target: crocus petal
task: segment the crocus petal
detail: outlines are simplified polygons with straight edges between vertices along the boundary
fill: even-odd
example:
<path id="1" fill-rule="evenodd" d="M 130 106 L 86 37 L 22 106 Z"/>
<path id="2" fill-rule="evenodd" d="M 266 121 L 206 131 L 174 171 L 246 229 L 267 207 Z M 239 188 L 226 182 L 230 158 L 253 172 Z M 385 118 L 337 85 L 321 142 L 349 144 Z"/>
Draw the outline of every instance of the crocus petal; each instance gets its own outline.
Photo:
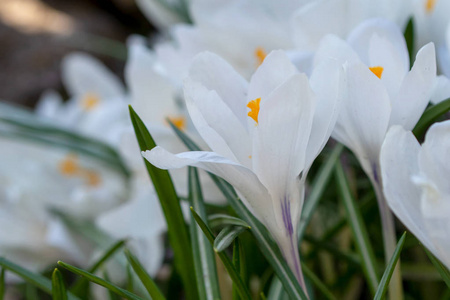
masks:
<path id="1" fill-rule="evenodd" d="M 71 95 L 78 96 L 82 96 L 88 93 L 93 93 L 100 97 L 105 98 L 121 97 L 125 94 L 123 85 L 118 78 L 101 63 L 96 59 L 88 55 L 80 53 L 74 53 L 65 57 L 62 62 L 62 79 L 65 86 Z"/>
<path id="2" fill-rule="evenodd" d="M 345 86 L 344 75 L 342 66 L 332 59 L 328 59 L 316 68 L 310 78 L 310 84 L 316 96 L 317 101 L 311 132 L 306 152 L 306 168 L 310 167 L 315 159 L 327 142 L 334 128 L 341 109 L 342 101 L 342 96 Z"/>
<path id="3" fill-rule="evenodd" d="M 203 52 L 196 56 L 193 61 L 189 72 L 189 76 L 192 80 L 197 81 L 203 85 L 207 90 L 214 90 L 223 101 L 239 119 L 243 126 L 246 126 L 247 122 L 246 117 L 246 101 L 247 83 L 245 79 L 241 76 L 224 60 L 215 54 L 208 52 Z"/>
<path id="4" fill-rule="evenodd" d="M 274 220 L 271 200 L 266 188 L 261 183 L 257 177 L 252 171 L 245 167 L 213 152 L 197 151 L 184 152 L 175 155 L 167 151 L 160 147 L 156 147 L 151 150 L 142 153 L 145 159 L 157 167 L 163 169 L 181 168 L 187 166 L 191 166 L 198 167 L 214 174 L 228 181 L 243 197 L 249 209 L 253 211 L 260 220 Z"/>
<path id="5" fill-rule="evenodd" d="M 284 197 L 287 191 L 291 189 L 290 185 L 300 174 L 304 167 L 306 146 L 310 135 L 315 105 L 315 97 L 309 85 L 306 75 L 302 74 L 295 74 L 266 98 L 261 100 L 258 124 L 254 130 L 253 169 L 258 177 L 274 198 Z"/>
<path id="6" fill-rule="evenodd" d="M 56 118 L 61 110 L 63 101 L 61 95 L 55 91 L 51 90 L 48 90 L 43 93 L 35 107 L 35 113 L 38 115 L 48 118 Z"/>
<path id="7" fill-rule="evenodd" d="M 355 51 L 343 40 L 337 36 L 331 34 L 326 36 L 322 39 L 316 52 L 315 53 L 313 65 L 315 67 L 317 66 L 327 59 L 332 58 L 343 64 L 347 62 L 352 63 L 360 62 L 359 58 Z"/>
<path id="8" fill-rule="evenodd" d="M 332 135 L 336 139 L 351 149 L 358 157 L 363 167 L 367 174 L 372 174 L 373 163 L 378 164 L 378 160 L 379 150 L 386 134 L 389 118 L 391 111 L 391 106 L 389 98 L 385 88 L 381 81 L 363 63 L 358 63 L 347 66 L 347 90 L 339 117 Z"/>
<path id="9" fill-rule="evenodd" d="M 264 98 L 275 89 L 283 83 L 294 74 L 299 73 L 295 67 L 284 52 L 285 51 L 278 50 L 277 51 L 273 51 L 266 57 L 261 65 L 252 76 L 248 90 L 248 95 L 247 100 L 250 101 L 259 98 Z"/>
<path id="10" fill-rule="evenodd" d="M 237 117 L 228 106 L 224 103 L 215 90 L 209 90 L 201 84 L 192 80 L 191 78 L 186 78 L 184 87 L 186 103 L 189 113 L 198 132 L 214 152 L 248 166 L 250 164 L 251 144 L 248 132 Z"/>
<path id="11" fill-rule="evenodd" d="M 401 125 L 407 130 L 411 130 L 416 124 L 429 102 L 436 75 L 436 66 L 434 45 L 431 43 L 422 48 L 418 53 L 413 67 L 405 78 L 399 91 L 398 97 L 392 102 L 392 114 L 389 122 L 391 126 L 396 124 Z"/>
<path id="12" fill-rule="evenodd" d="M 445 100 L 450 98 L 450 79 L 445 76 L 441 75 L 436 77 L 432 95 L 431 96 L 431 103 L 436 104 L 437 104 Z"/>
<path id="13" fill-rule="evenodd" d="M 387 201 L 391 209 L 396 215 L 426 247 L 436 254 L 436 249 L 428 235 L 426 225 L 422 216 L 420 199 L 421 191 L 419 187 L 412 182 L 411 175 L 419 173 L 418 158 L 420 148 L 419 144 L 411 132 L 407 132 L 400 126 L 393 126 L 389 131 L 383 144 L 380 156 L 380 161 L 384 192 Z"/>
<path id="14" fill-rule="evenodd" d="M 178 109 L 175 102 L 176 88 L 158 69 L 155 55 L 143 45 L 139 43 L 134 43 L 129 46 L 129 57 L 125 69 L 125 78 L 131 94 L 131 102 L 134 108 L 139 114 L 144 121 L 157 122 L 161 124 L 166 124 L 166 117 L 176 116 Z"/>

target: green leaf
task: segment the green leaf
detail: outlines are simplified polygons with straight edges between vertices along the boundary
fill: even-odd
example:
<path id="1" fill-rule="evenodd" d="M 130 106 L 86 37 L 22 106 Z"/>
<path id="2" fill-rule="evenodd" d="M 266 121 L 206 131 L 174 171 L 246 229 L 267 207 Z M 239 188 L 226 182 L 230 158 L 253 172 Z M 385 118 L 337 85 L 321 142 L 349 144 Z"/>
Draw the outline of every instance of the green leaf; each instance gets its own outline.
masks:
<path id="1" fill-rule="evenodd" d="M 194 221 L 191 214 L 190 230 L 192 239 L 192 246 L 194 257 L 195 273 L 197 277 L 197 282 L 200 299 L 220 299 L 220 292 L 216 267 L 215 256 L 214 252 L 208 240 Z M 206 219 L 207 216 L 201 189 L 198 173 L 195 168 L 189 167 L 188 171 L 189 193 L 189 200 L 190 204 L 198 213 L 200 217 Z"/>
<path id="2" fill-rule="evenodd" d="M 143 299 L 134 294 L 129 292 L 128 291 L 117 286 L 112 283 L 94 275 L 88 272 L 58 260 L 58 265 L 66 269 L 75 274 L 82 276 L 86 278 L 90 281 L 94 283 L 104 287 L 110 291 L 124 298 L 132 300 L 140 300 Z"/>
<path id="3" fill-rule="evenodd" d="M 336 164 L 335 173 L 337 180 L 338 187 L 341 199 L 342 200 L 346 211 L 349 224 L 353 235 L 357 250 L 360 256 L 362 269 L 371 293 L 374 295 L 377 289 L 378 283 L 378 277 L 376 271 L 376 262 L 373 250 L 368 237 L 367 230 L 364 223 L 363 223 L 361 214 L 351 194 L 348 182 L 341 163 L 337 162 Z"/>
<path id="4" fill-rule="evenodd" d="M 227 226 L 219 233 L 215 239 L 214 244 L 214 249 L 216 252 L 220 252 L 226 249 L 234 240 L 237 237 L 248 228 L 240 226 Z"/>
<path id="5" fill-rule="evenodd" d="M 89 273 L 94 273 L 120 249 L 124 246 L 125 242 L 126 241 L 122 240 L 115 243 L 110 247 L 110 248 L 106 250 L 103 256 L 95 263 L 88 270 Z M 86 291 L 87 292 L 88 290 L 88 282 L 89 282 L 85 277 L 81 277 L 72 285 L 71 292 L 83 298 L 87 297 Z"/>
<path id="6" fill-rule="evenodd" d="M 134 284 L 133 279 L 132 268 L 128 262 L 126 269 L 127 273 L 127 290 L 133 293 L 134 289 Z"/>
<path id="7" fill-rule="evenodd" d="M 330 300 L 334 300 L 336 299 L 323 282 L 315 275 L 313 271 L 306 266 L 307 265 L 302 262 L 301 263 L 302 271 L 306 278 L 308 278 L 316 287 L 322 294 L 325 298 Z"/>
<path id="8" fill-rule="evenodd" d="M 406 231 L 399 240 L 399 241 L 393 254 L 385 270 L 381 280 L 374 298 L 374 300 L 379 300 L 384 299 L 384 297 L 388 288 L 390 280 L 399 259 L 406 237 Z"/>
<path id="9" fill-rule="evenodd" d="M 108 288 L 107 293 L 108 291 L 109 300 L 121 300 L 121 298 L 116 294 L 110 290 Z M 110 278 L 106 270 L 103 270 L 103 277 L 105 281 L 111 282 Z"/>
<path id="10" fill-rule="evenodd" d="M 324 164 L 322 164 L 316 176 L 311 184 L 312 188 L 309 195 L 307 200 L 302 208 L 302 212 L 298 228 L 299 240 L 299 244 L 302 242 L 304 233 L 323 194 L 327 187 L 332 174 L 334 169 L 335 163 L 339 157 L 343 149 L 343 145 L 338 144 L 334 149 Z"/>
<path id="11" fill-rule="evenodd" d="M 286 291 L 292 299 L 308 299 L 301 288 L 295 276 L 287 264 L 278 247 L 273 241 L 267 230 L 262 223 L 253 216 L 253 215 L 238 197 L 232 186 L 230 185 L 222 179 L 210 173 L 212 179 L 223 194 L 236 213 L 251 227 L 251 231 L 258 243 L 260 249 L 263 254 L 272 267 L 282 283 Z M 201 150 L 187 135 L 174 126 L 172 127 L 177 135 L 191 151 L 196 151 Z"/>
<path id="12" fill-rule="evenodd" d="M 52 294 L 52 282 L 47 278 L 39 274 L 34 273 L 0 256 L 0 266 L 4 269 L 11 271 L 31 285 L 36 287 L 40 289 L 50 295 Z M 71 293 L 68 293 L 68 298 L 73 300 L 78 299 L 76 296 Z"/>
<path id="13" fill-rule="evenodd" d="M 424 247 L 424 249 L 430 260 L 438 271 L 440 275 L 449 289 L 450 289 L 450 273 L 448 269 L 431 253 L 428 249 Z"/>
<path id="14" fill-rule="evenodd" d="M 28 300 L 32 300 L 39 299 L 38 292 L 38 291 L 35 286 L 30 284 L 26 284 L 25 293 L 25 299 Z"/>
<path id="15" fill-rule="evenodd" d="M 242 299 L 251 299 L 251 295 L 248 289 L 243 282 L 239 274 L 234 267 L 232 263 L 228 257 L 224 252 L 218 252 L 217 254 L 222 261 L 230 276 L 239 294 Z M 197 223 L 209 241 L 213 246 L 215 237 L 209 228 L 204 222 L 198 214 L 194 210 L 191 206 L 191 211 L 194 218 Z"/>
<path id="16" fill-rule="evenodd" d="M 174 186 L 168 171 L 156 168 L 144 159 L 146 167 L 152 181 L 161 204 L 162 209 L 167 223 L 169 240 L 174 252 L 174 258 L 175 266 L 181 276 L 186 292 L 188 299 L 198 299 L 196 278 L 190 274 L 194 268 L 193 255 L 187 230 L 177 194 L 176 194 Z M 129 109 L 131 119 L 141 151 L 149 150 L 155 147 L 156 145 L 152 137 L 142 121 L 130 105 Z"/>
<path id="17" fill-rule="evenodd" d="M 418 138 L 422 137 L 425 133 L 428 128 L 441 116 L 450 110 L 450 98 L 430 107 L 425 110 L 425 111 L 413 130 L 414 135 Z"/>
<path id="18" fill-rule="evenodd" d="M 251 229 L 251 228 L 244 220 L 231 216 L 224 214 L 215 214 L 208 217 L 208 221 L 211 228 L 216 228 L 216 227 L 233 225 L 238 226 L 242 226 Z"/>
<path id="19" fill-rule="evenodd" d="M 3 268 L 1 268 L 0 273 L 0 300 L 3 300 L 5 292 L 5 269 Z"/>
<path id="20" fill-rule="evenodd" d="M 140 280 L 153 300 L 164 300 L 165 298 L 160 290 L 156 284 L 139 261 L 136 256 L 135 256 L 127 249 L 126 248 L 125 253 L 125 254 L 130 264 Z"/>
<path id="21" fill-rule="evenodd" d="M 233 265 L 243 281 L 245 284 L 247 281 L 247 272 L 246 268 L 245 257 L 243 247 L 240 242 L 238 237 L 234 240 L 233 251 Z M 232 299 L 234 300 L 238 300 L 240 299 L 238 291 L 236 286 L 233 282 L 232 291 Z"/>
<path id="22" fill-rule="evenodd" d="M 62 275 L 59 270 L 56 267 L 52 275 L 52 296 L 54 300 L 67 300 L 67 293 L 64 280 L 63 279 Z"/>
<path id="23" fill-rule="evenodd" d="M 410 65 L 412 66 L 414 62 L 414 48 L 415 44 L 414 27 L 414 21 L 412 17 L 411 17 L 408 22 L 405 30 L 404 35 L 408 51 L 410 60 Z"/>

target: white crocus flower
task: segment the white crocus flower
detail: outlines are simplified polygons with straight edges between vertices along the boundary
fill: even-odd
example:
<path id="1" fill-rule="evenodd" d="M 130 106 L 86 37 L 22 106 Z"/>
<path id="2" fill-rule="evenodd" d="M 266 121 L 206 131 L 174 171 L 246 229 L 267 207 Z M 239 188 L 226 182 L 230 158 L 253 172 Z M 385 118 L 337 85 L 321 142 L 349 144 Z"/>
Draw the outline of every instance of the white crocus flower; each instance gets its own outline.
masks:
<path id="1" fill-rule="evenodd" d="M 184 87 L 186 103 L 192 120 L 201 136 L 214 152 L 186 152 L 175 155 L 160 147 L 144 152 L 144 157 L 157 167 L 165 169 L 180 168 L 188 165 L 202 168 L 223 178 L 233 185 L 243 201 L 272 234 L 292 270 L 302 284 L 303 282 L 299 261 L 296 230 L 303 202 L 305 177 L 313 161 L 328 140 L 338 114 L 338 92 L 340 88 L 340 68 L 331 61 L 320 66 L 316 69 L 309 82 L 305 74 L 300 74 L 282 51 L 273 51 L 264 61 L 252 77 L 249 83 L 221 58 L 208 52 L 200 54 L 194 60 Z"/>
<path id="2" fill-rule="evenodd" d="M 386 199 L 393 212 L 422 243 L 450 269 L 450 242 L 448 235 L 450 228 L 450 191 L 448 181 L 450 173 L 448 158 L 450 151 L 450 121 L 445 121 L 431 126 L 426 135 L 424 143 L 420 146 L 413 133 L 398 126 L 391 127 L 382 146 L 380 161 Z"/>
<path id="3" fill-rule="evenodd" d="M 328 36 L 324 38 L 316 54 L 315 60 L 319 62 L 325 58 L 332 57 L 341 61 L 345 66 L 347 88 L 344 104 L 334 130 L 333 137 L 351 149 L 358 159 L 363 169 L 369 177 L 376 191 L 382 222 L 386 258 L 388 262 L 396 246 L 395 230 L 392 216 L 383 197 L 379 166 L 379 153 L 387 131 L 392 125 L 400 125 L 409 130 L 414 127 L 428 104 L 433 89 L 436 76 L 436 67 L 434 45 L 429 43 L 418 52 L 413 68 L 409 70 L 409 59 L 405 41 L 401 32 L 395 24 L 381 19 L 372 19 L 364 22 L 351 32 L 347 43 L 335 36 Z M 393 287 L 400 287 L 400 273 L 393 278 Z M 401 294 L 390 295 L 396 299 L 402 298 Z"/>

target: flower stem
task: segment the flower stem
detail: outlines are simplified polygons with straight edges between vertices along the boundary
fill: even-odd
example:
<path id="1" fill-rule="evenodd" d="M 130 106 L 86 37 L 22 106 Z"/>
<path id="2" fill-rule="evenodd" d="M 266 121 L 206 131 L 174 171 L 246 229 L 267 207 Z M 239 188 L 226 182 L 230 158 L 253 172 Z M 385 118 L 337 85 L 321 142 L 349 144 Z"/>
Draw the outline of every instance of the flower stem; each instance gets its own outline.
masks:
<path id="1" fill-rule="evenodd" d="M 380 213 L 382 229 L 382 233 L 384 245 L 385 259 L 386 265 L 387 265 L 395 250 L 397 241 L 396 239 L 394 219 L 389 207 L 384 196 L 381 179 L 374 175 L 374 179 L 372 179 L 372 183 L 375 191 L 378 203 Z M 391 300 L 403 299 L 403 295 L 402 278 L 400 268 L 400 259 L 398 262 L 393 273 L 389 287 L 388 293 Z M 378 166 L 375 175 L 380 174 Z"/>

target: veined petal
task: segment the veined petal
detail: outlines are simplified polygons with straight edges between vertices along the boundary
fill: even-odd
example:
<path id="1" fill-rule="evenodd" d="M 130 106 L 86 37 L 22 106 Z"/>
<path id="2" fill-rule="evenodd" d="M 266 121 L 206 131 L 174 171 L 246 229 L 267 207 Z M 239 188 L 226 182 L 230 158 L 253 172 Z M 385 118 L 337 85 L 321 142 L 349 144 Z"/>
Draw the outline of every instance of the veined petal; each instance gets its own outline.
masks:
<path id="1" fill-rule="evenodd" d="M 274 198 L 284 197 L 287 191 L 291 189 L 290 185 L 294 182 L 303 170 L 305 165 L 306 148 L 310 135 L 315 105 L 315 97 L 309 85 L 307 77 L 303 74 L 296 74 L 274 91 L 266 98 L 261 100 L 258 124 L 254 130 L 253 169 L 258 177 Z"/>
<path id="2" fill-rule="evenodd" d="M 252 76 L 248 90 L 247 100 L 250 101 L 259 98 L 263 99 L 294 74 L 299 73 L 295 67 L 284 52 L 285 51 L 277 50 L 271 52 L 264 60 L 264 61 Z"/>
<path id="3" fill-rule="evenodd" d="M 65 86 L 71 95 L 76 96 L 82 96 L 86 94 L 91 93 L 103 98 L 121 97 L 125 94 L 123 85 L 117 77 L 96 59 L 88 55 L 80 53 L 74 53 L 65 57 L 62 62 L 62 79 Z"/>
<path id="4" fill-rule="evenodd" d="M 184 152 L 175 155 L 167 151 L 160 147 L 156 147 L 149 151 L 142 152 L 143 157 L 157 167 L 163 169 L 181 168 L 187 166 L 191 166 L 198 167 L 214 174 L 224 179 L 232 185 L 244 198 L 243 200 L 246 204 L 256 215 L 261 220 L 274 220 L 272 206 L 272 202 L 266 188 L 261 183 L 255 173 L 243 166 L 213 152 L 197 151 Z"/>
<path id="5" fill-rule="evenodd" d="M 245 79 L 240 75 L 224 60 L 215 54 L 208 52 L 202 52 L 194 58 L 189 73 L 189 78 L 202 84 L 206 89 L 215 91 L 222 100 L 231 110 L 242 124 L 245 128 L 247 123 L 246 116 L 247 114 L 245 104 L 246 106 L 247 83 Z"/>
<path id="6" fill-rule="evenodd" d="M 348 65 L 346 69 L 347 87 L 346 93 L 339 117 L 332 135 L 333 137 L 351 149 L 358 157 L 363 167 L 367 174 L 372 174 L 373 163 L 378 164 L 379 152 L 387 130 L 391 109 L 389 97 L 385 88 L 381 81 L 362 63 Z"/>
<path id="7" fill-rule="evenodd" d="M 389 43 L 393 45 L 396 51 L 405 73 L 409 70 L 409 57 L 405 40 L 402 33 L 396 24 L 385 19 L 376 18 L 365 21 L 355 28 L 348 36 L 348 42 L 358 54 L 362 61 L 369 66 L 370 62 L 369 50 L 371 46 L 370 42 L 374 34 L 378 35 L 380 37 L 389 41 Z"/>
<path id="8" fill-rule="evenodd" d="M 343 94 L 345 87 L 344 74 L 342 66 L 336 61 L 332 59 L 328 59 L 314 69 L 313 73 L 310 78 L 310 85 L 316 96 L 317 102 L 310 136 L 306 152 L 306 170 L 310 167 L 317 156 L 321 151 L 327 142 L 334 128 L 339 115 L 343 99 Z"/>
<path id="9" fill-rule="evenodd" d="M 149 122 L 157 122 L 160 124 L 166 124 L 166 118 L 176 115 L 179 111 L 176 105 L 175 100 L 177 89 L 169 79 L 164 76 L 162 71 L 158 69 L 156 58 L 154 54 L 142 44 L 134 43 L 129 46 L 129 57 L 125 69 L 125 78 L 131 94 L 131 102 L 134 108 L 140 115 L 143 120 Z"/>
<path id="10" fill-rule="evenodd" d="M 198 132 L 214 152 L 219 154 L 232 160 L 237 161 L 246 166 L 250 166 L 251 144 L 249 134 L 238 118 L 214 90 L 209 90 L 199 82 L 194 81 L 190 78 L 186 78 L 184 87 L 186 103 L 192 120 Z"/>
<path id="11" fill-rule="evenodd" d="M 422 114 L 429 102 L 436 76 L 436 63 L 434 45 L 431 43 L 423 47 L 418 53 L 413 67 L 404 79 L 398 95 L 392 104 L 392 112 L 390 120 L 390 125 L 400 124 L 407 130 L 412 130 Z"/>
<path id="12" fill-rule="evenodd" d="M 421 189 L 412 182 L 412 176 L 419 173 L 418 157 L 421 147 L 411 132 L 405 131 L 402 127 L 397 125 L 392 127 L 389 131 L 383 144 L 380 156 L 381 171 L 385 196 L 390 207 L 395 214 L 422 243 L 435 254 L 437 254 L 436 248 L 429 237 L 424 219 L 422 215 L 420 199 Z"/>

